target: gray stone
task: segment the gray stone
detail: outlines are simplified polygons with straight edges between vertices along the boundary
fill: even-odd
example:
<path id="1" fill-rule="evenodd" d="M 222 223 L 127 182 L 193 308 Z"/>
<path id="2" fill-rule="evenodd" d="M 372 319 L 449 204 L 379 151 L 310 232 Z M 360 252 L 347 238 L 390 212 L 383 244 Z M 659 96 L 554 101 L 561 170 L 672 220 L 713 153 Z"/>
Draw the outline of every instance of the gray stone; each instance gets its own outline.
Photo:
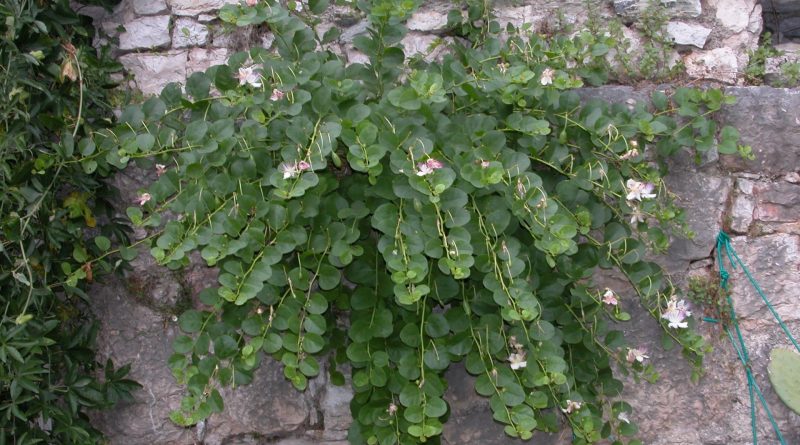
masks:
<path id="1" fill-rule="evenodd" d="M 679 45 L 691 45 L 699 48 L 703 48 L 711 31 L 711 29 L 701 25 L 677 21 L 670 21 L 667 25 L 667 34 L 673 41 L 675 43 Z"/>
<path id="2" fill-rule="evenodd" d="M 120 50 L 152 49 L 168 46 L 170 43 L 170 37 L 169 30 L 170 18 L 167 14 L 162 16 L 143 17 L 124 24 L 125 30 L 119 37 L 119 46 Z"/>
<path id="3" fill-rule="evenodd" d="M 340 36 L 339 40 L 344 43 L 350 43 L 355 37 L 359 35 L 366 34 L 369 26 L 369 21 L 363 20 L 352 26 L 344 30 Z"/>
<path id="4" fill-rule="evenodd" d="M 141 15 L 147 15 L 158 14 L 166 11 L 167 7 L 165 0 L 133 0 L 131 2 L 134 10 L 136 14 Z"/>
<path id="5" fill-rule="evenodd" d="M 201 14 L 217 10 L 226 4 L 238 4 L 238 0 L 168 0 L 169 5 L 174 15 L 183 16 L 191 16 L 195 17 Z"/>
<path id="6" fill-rule="evenodd" d="M 732 187 L 732 179 L 715 175 L 713 171 L 695 168 L 689 165 L 691 157 L 686 154 L 676 156 L 675 162 L 670 169 L 670 173 L 665 179 L 669 189 L 678 196 L 677 203 L 686 210 L 688 227 L 696 234 L 693 239 L 675 238 L 663 260 L 665 268 L 669 271 L 675 273 L 685 270 L 690 262 L 709 257 L 714 246 L 718 231 L 722 228 L 724 207 Z"/>
<path id="7" fill-rule="evenodd" d="M 206 44 L 209 39 L 209 31 L 207 26 L 199 23 L 193 19 L 180 17 L 175 22 L 172 37 L 173 48 L 183 48 L 193 46 L 201 46 Z"/>
<path id="8" fill-rule="evenodd" d="M 716 0 L 711 3 L 716 8 L 716 18 L 729 32 L 736 33 L 744 31 L 750 23 L 750 17 L 755 11 L 758 0 Z"/>
<path id="9" fill-rule="evenodd" d="M 128 71 L 134 74 L 139 89 L 146 95 L 158 94 L 169 82 L 184 82 L 186 77 L 187 51 L 171 51 L 166 53 L 140 54 L 128 54 L 120 57 L 120 61 Z"/>
<path id="10" fill-rule="evenodd" d="M 175 382 L 167 365 L 167 361 L 172 353 L 172 342 L 179 333 L 178 327 L 169 314 L 158 312 L 144 305 L 138 304 L 121 282 L 93 286 L 91 293 L 93 311 L 102 322 L 97 343 L 98 361 L 104 362 L 106 358 L 112 358 L 117 366 L 132 363 L 129 377 L 139 382 L 143 387 L 134 394 L 135 400 L 131 403 L 122 404 L 112 410 L 99 412 L 93 415 L 93 425 L 107 435 L 110 445 L 140 445 L 165 444 L 188 445 L 194 443 L 195 434 L 193 430 L 176 426 L 169 419 L 169 412 L 179 407 L 183 391 Z"/>
<path id="11" fill-rule="evenodd" d="M 702 13 L 702 9 L 700 0 L 660 0 L 660 2 L 665 8 L 668 15 L 672 17 L 697 17 Z M 650 5 L 650 0 L 614 0 L 613 4 L 615 12 L 619 15 L 628 19 L 635 19 Z"/>
<path id="12" fill-rule="evenodd" d="M 446 2 L 427 2 L 409 18 L 406 25 L 410 31 L 431 32 L 436 32 L 445 31 L 448 19 L 448 13 L 453 7 L 452 3 Z"/>
<path id="13" fill-rule="evenodd" d="M 800 165 L 800 90 L 778 89 L 767 87 L 736 87 L 726 89 L 726 93 L 737 97 L 737 103 L 723 108 L 719 116 L 720 122 L 736 127 L 741 134 L 741 143 L 752 146 L 756 159 L 752 161 L 744 161 L 737 155 L 721 156 L 721 163 L 727 169 L 733 171 L 743 171 L 774 176 L 782 175 L 797 170 Z"/>
<path id="14" fill-rule="evenodd" d="M 736 195 L 731 205 L 731 215 L 730 228 L 732 232 L 742 234 L 747 233 L 753 221 L 753 214 L 755 206 L 751 198 L 744 195 Z"/>
<path id="15" fill-rule="evenodd" d="M 188 62 L 186 68 L 186 73 L 187 77 L 195 72 L 206 70 L 212 66 L 225 64 L 228 58 L 229 50 L 225 48 L 214 48 L 210 49 L 198 48 L 189 49 Z"/>
<path id="16" fill-rule="evenodd" d="M 756 203 L 755 220 L 762 222 L 792 223 L 800 220 L 800 185 L 793 184 L 780 181 L 782 182 L 770 182 L 759 184 L 755 189 Z"/>
<path id="17" fill-rule="evenodd" d="M 739 61 L 736 52 L 728 47 L 725 47 L 703 52 L 693 52 L 684 57 L 684 63 L 686 67 L 686 72 L 691 78 L 714 80 L 730 84 L 735 84 L 738 78 L 739 72 Z"/>
<path id="18" fill-rule="evenodd" d="M 326 439 L 345 440 L 347 435 L 347 431 L 352 423 L 352 417 L 350 411 L 349 404 L 353 396 L 353 393 L 349 379 L 344 386 L 336 386 L 331 384 L 325 385 L 319 406 L 322 412 L 325 429 L 324 434 Z"/>
<path id="19" fill-rule="evenodd" d="M 449 385 L 444 397 L 450 407 L 451 413 L 450 418 L 443 428 L 442 441 L 443 445 L 460 445 L 467 444 L 500 445 L 524 444 L 529 443 L 539 445 L 566 445 L 571 443 L 571 434 L 566 430 L 559 434 L 550 434 L 537 432 L 529 442 L 511 438 L 504 433 L 503 425 L 493 420 L 488 399 L 477 394 L 474 388 L 475 378 L 469 375 L 461 364 L 453 364 L 445 374 Z"/>
<path id="20" fill-rule="evenodd" d="M 800 13 L 800 3 L 795 0 L 764 0 L 764 7 L 768 13 L 777 13 L 781 15 L 790 15 L 793 13 Z"/>

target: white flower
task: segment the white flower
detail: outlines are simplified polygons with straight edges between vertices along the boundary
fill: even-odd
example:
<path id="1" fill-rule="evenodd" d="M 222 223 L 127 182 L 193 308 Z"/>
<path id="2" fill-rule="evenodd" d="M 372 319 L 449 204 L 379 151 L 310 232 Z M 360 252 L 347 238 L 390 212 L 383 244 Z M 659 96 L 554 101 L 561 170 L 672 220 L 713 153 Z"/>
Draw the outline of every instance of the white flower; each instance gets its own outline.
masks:
<path id="1" fill-rule="evenodd" d="M 645 183 L 637 181 L 633 179 L 628 179 L 626 183 L 627 193 L 626 199 L 630 201 L 655 198 L 656 194 L 652 193 L 654 189 L 654 185 L 651 183 Z"/>
<path id="2" fill-rule="evenodd" d="M 305 161 L 296 161 L 291 163 L 287 162 L 280 164 L 279 169 L 283 174 L 283 179 L 286 179 L 296 177 L 301 173 L 311 168 L 311 164 Z"/>
<path id="3" fill-rule="evenodd" d="M 617 417 L 619 420 L 628 424 L 630 423 L 630 421 L 628 417 L 626 412 L 620 412 Z"/>
<path id="4" fill-rule="evenodd" d="M 522 350 L 518 350 L 518 352 L 510 354 L 508 358 L 510 365 L 513 370 L 516 370 L 527 367 L 526 357 L 526 353 Z"/>
<path id="5" fill-rule="evenodd" d="M 634 208 L 631 214 L 630 223 L 632 225 L 634 225 L 640 222 L 645 222 L 645 216 L 638 208 Z"/>
<path id="6" fill-rule="evenodd" d="M 490 166 L 490 162 L 485 160 L 482 160 L 480 163 L 481 168 L 488 168 Z"/>
<path id="7" fill-rule="evenodd" d="M 607 288 L 606 288 L 602 299 L 603 303 L 608 304 L 614 306 L 618 305 L 618 299 L 617 299 L 615 294 L 611 289 Z"/>
<path id="8" fill-rule="evenodd" d="M 239 68 L 238 75 L 239 82 L 240 86 L 243 85 L 248 84 L 256 88 L 260 88 L 262 85 L 261 81 L 261 77 L 255 70 L 253 66 L 248 67 L 243 67 Z"/>
<path id="9" fill-rule="evenodd" d="M 566 408 L 562 408 L 562 411 L 567 414 L 571 413 L 580 409 L 582 405 L 582 403 L 578 401 L 573 401 L 568 399 Z"/>
<path id="10" fill-rule="evenodd" d="M 160 164 L 155 164 L 156 169 L 156 173 L 159 177 L 165 173 L 166 173 L 166 165 Z"/>
<path id="11" fill-rule="evenodd" d="M 246 4 L 251 7 L 256 6 L 258 2 L 258 0 L 246 0 Z"/>
<path id="12" fill-rule="evenodd" d="M 136 198 L 136 202 L 141 206 L 150 201 L 152 197 L 149 193 L 144 193 L 140 195 Z"/>
<path id="13" fill-rule="evenodd" d="M 273 88 L 270 98 L 271 101 L 276 101 L 280 100 L 285 96 L 284 92 L 276 88 L 274 90 Z"/>
<path id="14" fill-rule="evenodd" d="M 546 68 L 542 73 L 540 79 L 541 86 L 542 85 L 548 85 L 552 84 L 554 74 L 556 73 L 550 68 Z"/>
<path id="15" fill-rule="evenodd" d="M 643 349 L 632 348 L 628 348 L 626 358 L 628 362 L 632 364 L 635 362 L 643 363 L 645 359 L 650 358 L 646 354 L 646 350 L 642 348 Z"/>
<path id="16" fill-rule="evenodd" d="M 297 163 L 282 163 L 279 167 L 279 171 L 283 172 L 283 179 L 292 178 L 298 176 L 300 172 L 297 167 Z"/>
<path id="17" fill-rule="evenodd" d="M 638 149 L 634 148 L 632 148 L 622 155 L 621 154 L 620 159 L 624 160 L 628 160 L 633 158 L 639 155 L 639 153 Z"/>
<path id="18" fill-rule="evenodd" d="M 394 403 L 390 403 L 387 409 L 387 413 L 390 415 L 395 415 L 398 409 L 397 405 Z"/>
<path id="19" fill-rule="evenodd" d="M 428 175 L 432 173 L 438 169 L 443 168 L 443 164 L 439 161 L 433 158 L 429 158 L 426 162 L 417 164 L 417 171 L 416 176 L 424 176 Z"/>
<path id="20" fill-rule="evenodd" d="M 296 0 L 293 3 L 293 9 L 297 12 L 301 12 L 303 9 L 303 5 L 302 1 Z"/>
<path id="21" fill-rule="evenodd" d="M 666 311 L 663 313 L 661 318 L 668 320 L 669 322 L 668 326 L 671 328 L 687 328 L 689 323 L 684 320 L 691 315 L 688 304 L 683 300 L 677 301 L 675 296 L 673 296 L 668 303 Z"/>

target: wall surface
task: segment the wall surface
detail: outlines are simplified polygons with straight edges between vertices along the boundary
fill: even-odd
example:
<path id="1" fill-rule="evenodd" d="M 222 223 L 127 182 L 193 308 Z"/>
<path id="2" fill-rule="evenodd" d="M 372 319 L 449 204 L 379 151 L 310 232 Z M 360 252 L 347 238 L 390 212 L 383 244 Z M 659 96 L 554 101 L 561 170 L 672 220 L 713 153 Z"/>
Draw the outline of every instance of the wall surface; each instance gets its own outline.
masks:
<path id="1" fill-rule="evenodd" d="M 198 292 L 216 279 L 216 271 L 196 263 L 186 270 L 173 273 L 159 267 L 143 252 L 123 279 L 94 286 L 92 296 L 96 313 L 103 322 L 98 351 L 101 361 L 110 356 L 116 363 L 132 363 L 131 377 L 143 384 L 134 402 L 94 416 L 94 423 L 109 436 L 111 444 L 210 444 L 344 445 L 349 424 L 350 388 L 331 385 L 322 373 L 303 394 L 296 392 L 284 378 L 280 365 L 267 357 L 251 385 L 225 391 L 225 411 L 194 428 L 180 428 L 169 422 L 168 413 L 178 407 L 182 393 L 166 365 L 178 328 L 173 316 L 192 302 Z M 688 210 L 690 227 L 698 234 L 693 240 L 676 240 L 667 255 L 658 259 L 679 283 L 689 276 L 715 274 L 715 236 L 724 227 L 733 237 L 733 246 L 757 278 L 793 334 L 800 336 L 800 91 L 762 87 L 728 87 L 727 92 L 739 98 L 737 104 L 726 108 L 718 120 L 737 127 L 756 155 L 755 162 L 711 154 L 698 165 L 687 156 L 677 156 L 667 182 Z M 634 312 L 633 295 L 619 291 L 634 313 L 633 322 L 622 325 L 630 339 L 646 348 L 662 379 L 654 384 L 626 382 L 625 398 L 631 402 L 646 445 L 750 445 L 750 404 L 744 371 L 727 337 L 716 324 L 703 324 L 700 329 L 715 349 L 707 358 L 706 375 L 696 384 L 690 382 L 690 369 L 677 352 L 660 349 L 660 332 L 654 321 Z M 226 0 L 124 0 L 112 14 L 89 8 L 97 23 L 116 44 L 119 59 L 134 76 L 135 85 L 145 94 L 157 93 L 167 82 L 182 82 L 189 74 L 226 61 L 227 55 L 252 43 L 270 48 L 273 38 L 268 32 L 227 35 L 213 14 Z M 741 83 L 748 50 L 754 48 L 762 28 L 762 5 L 755 0 L 669 0 L 670 25 L 689 76 L 732 84 Z M 732 271 L 733 301 L 753 363 L 753 371 L 789 444 L 800 444 L 800 417 L 783 406 L 770 387 L 766 372 L 770 348 L 789 344 L 740 270 Z M 460 367 L 450 370 L 447 398 L 453 414 L 445 427 L 444 444 L 514 444 L 491 419 L 487 401 L 474 392 L 471 378 Z M 545 27 L 561 9 L 565 18 L 579 25 L 587 16 L 583 1 L 527 0 L 504 6 L 498 2 L 496 14 L 501 21 Z M 441 37 L 448 11 L 454 2 L 428 2 L 409 22 L 410 33 L 403 42 L 408 53 L 427 53 L 431 44 Z M 353 62 L 361 56 L 351 47 L 352 38 L 366 28 L 364 20 L 347 7 L 334 7 L 320 27 L 339 26 L 344 32 L 331 48 Z M 125 202 L 134 202 L 136 190 L 154 179 L 153 173 L 130 168 L 114 178 Z M 599 12 L 633 23 L 645 1 L 620 0 L 597 3 Z M 602 97 L 615 102 L 646 99 L 648 92 L 624 86 L 583 90 L 584 97 Z M 776 444 L 764 412 L 759 410 L 759 443 Z M 532 444 L 570 444 L 570 434 L 536 436 Z M 611 276 L 601 280 L 619 290 L 625 285 Z M 794 1 L 785 0 L 785 17 L 792 18 Z M 632 41 L 640 38 L 633 24 L 626 33 Z"/>

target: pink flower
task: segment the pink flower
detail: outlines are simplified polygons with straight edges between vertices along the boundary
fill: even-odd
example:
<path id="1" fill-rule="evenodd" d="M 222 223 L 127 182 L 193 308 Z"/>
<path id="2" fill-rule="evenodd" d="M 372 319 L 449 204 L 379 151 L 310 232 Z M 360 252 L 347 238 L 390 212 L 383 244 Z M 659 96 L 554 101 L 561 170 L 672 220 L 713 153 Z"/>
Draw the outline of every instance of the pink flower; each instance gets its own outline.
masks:
<path id="1" fill-rule="evenodd" d="M 246 4 L 251 7 L 256 6 L 258 2 L 258 0 L 246 0 Z"/>
<path id="2" fill-rule="evenodd" d="M 274 88 L 270 97 L 271 102 L 272 101 L 277 101 L 282 99 L 285 95 L 285 93 L 280 90 L 276 88 Z"/>
<path id="3" fill-rule="evenodd" d="M 156 169 L 156 173 L 158 177 L 159 177 L 165 173 L 166 173 L 167 170 L 165 165 L 161 164 L 155 164 Z"/>
<path id="4" fill-rule="evenodd" d="M 647 352 L 645 349 L 629 348 L 626 355 L 627 362 L 632 364 L 635 362 L 643 363 L 645 359 L 650 357 L 645 353 Z"/>
<path id="5" fill-rule="evenodd" d="M 671 328 L 687 328 L 689 323 L 684 320 L 691 315 L 688 304 L 683 300 L 677 301 L 676 297 L 672 296 L 669 301 L 665 312 L 663 313 L 661 318 L 668 320 L 669 322 L 668 326 Z"/>
<path id="6" fill-rule="evenodd" d="M 627 193 L 626 199 L 630 201 L 655 198 L 656 194 L 652 193 L 654 189 L 654 185 L 651 183 L 645 183 L 637 181 L 633 179 L 628 179 L 626 183 Z"/>
<path id="7" fill-rule="evenodd" d="M 628 151 L 619 157 L 623 160 L 628 160 L 632 158 L 636 157 L 640 154 L 639 153 L 638 149 L 634 148 Z"/>
<path id="8" fill-rule="evenodd" d="M 148 193 L 143 193 L 138 196 L 135 201 L 138 205 L 142 206 L 146 203 L 150 201 L 153 197 Z"/>
<path id="9" fill-rule="evenodd" d="M 443 168 L 443 163 L 433 158 L 429 158 L 426 162 L 417 164 L 417 171 L 416 176 L 425 176 L 430 174 L 434 172 L 435 170 Z"/>
<path id="10" fill-rule="evenodd" d="M 615 294 L 611 289 L 607 288 L 606 288 L 602 299 L 603 303 L 608 304 L 612 306 L 614 306 L 618 305 L 618 299 L 617 299 Z"/>
<path id="11" fill-rule="evenodd" d="M 490 162 L 485 160 L 483 160 L 480 162 L 480 166 L 483 168 L 488 168 L 490 164 Z"/>
<path id="12" fill-rule="evenodd" d="M 262 85 L 261 81 L 261 77 L 255 70 L 253 66 L 245 67 L 239 68 L 238 75 L 239 82 L 240 86 L 243 85 L 248 84 L 256 88 L 260 88 Z"/>
<path id="13" fill-rule="evenodd" d="M 524 184 L 523 185 L 522 181 L 518 180 L 517 183 L 516 188 L 516 192 L 518 196 L 520 199 L 524 198 L 527 191 Z"/>
<path id="14" fill-rule="evenodd" d="M 286 179 L 296 177 L 301 173 L 311 168 L 311 164 L 305 161 L 297 161 L 293 162 L 287 162 L 280 164 L 279 169 L 283 175 L 283 179 Z"/>

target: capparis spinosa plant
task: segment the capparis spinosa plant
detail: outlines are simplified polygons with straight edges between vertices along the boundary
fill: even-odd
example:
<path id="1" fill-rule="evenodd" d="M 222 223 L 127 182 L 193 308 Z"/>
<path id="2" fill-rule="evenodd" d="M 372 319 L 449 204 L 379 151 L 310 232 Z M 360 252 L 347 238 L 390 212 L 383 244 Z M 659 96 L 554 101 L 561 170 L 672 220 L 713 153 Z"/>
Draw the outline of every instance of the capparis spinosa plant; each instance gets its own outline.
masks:
<path id="1" fill-rule="evenodd" d="M 181 314 L 170 368 L 188 392 L 171 419 L 182 426 L 195 424 L 224 409 L 219 387 L 246 385 L 264 359 L 281 361 L 286 378 L 300 391 L 322 371 L 321 357 L 326 356 L 332 381 L 344 381 L 339 367 L 349 370 L 353 388 L 351 442 L 373 444 L 437 443 L 449 413 L 444 373 L 453 363 L 462 362 L 508 435 L 528 440 L 536 430 L 555 431 L 567 425 L 581 444 L 610 438 L 617 443 L 638 443 L 630 405 L 617 399 L 623 387 L 613 369 L 649 379 L 658 377 L 643 350 L 627 342 L 617 324 L 632 318 L 626 308 L 641 304 L 699 372 L 707 345 L 692 329 L 691 312 L 657 264 L 645 259 L 646 250 L 664 251 L 672 234 L 687 234 L 684 217 L 664 183 L 665 158 L 686 147 L 699 154 L 714 149 L 724 153 L 745 152 L 733 127 L 718 128 L 711 115 L 732 99 L 716 89 L 655 91 L 651 103 L 611 104 L 598 100 L 582 101 L 575 88 L 603 82 L 607 45 L 588 34 L 547 38 L 486 23 L 483 31 L 467 32 L 485 12 L 474 4 L 460 20 L 452 13 L 450 23 L 462 35 L 482 36 L 476 45 L 453 43 L 439 61 L 408 58 L 399 43 L 407 32 L 403 22 L 421 2 L 380 0 L 357 3 L 371 26 L 352 42 L 370 61 L 350 64 L 324 47 L 336 34 L 317 35 L 310 26 L 328 5 L 326 1 L 290 2 L 289 9 L 268 0 L 224 6 L 219 17 L 233 26 L 267 25 L 275 35 L 276 52 L 258 48 L 233 55 L 227 63 L 190 76 L 184 88 L 169 84 L 159 96 L 124 109 L 116 127 L 95 133 L 94 151 L 84 151 L 83 165 L 100 169 L 123 168 L 133 161 L 160 174 L 127 211 L 132 223 L 150 231 L 150 255 L 172 270 L 187 266 L 194 251 L 219 272 L 217 284 L 199 293 L 200 305 Z M 592 276 L 605 268 L 622 272 L 636 291 L 628 295 L 594 286 Z"/>

